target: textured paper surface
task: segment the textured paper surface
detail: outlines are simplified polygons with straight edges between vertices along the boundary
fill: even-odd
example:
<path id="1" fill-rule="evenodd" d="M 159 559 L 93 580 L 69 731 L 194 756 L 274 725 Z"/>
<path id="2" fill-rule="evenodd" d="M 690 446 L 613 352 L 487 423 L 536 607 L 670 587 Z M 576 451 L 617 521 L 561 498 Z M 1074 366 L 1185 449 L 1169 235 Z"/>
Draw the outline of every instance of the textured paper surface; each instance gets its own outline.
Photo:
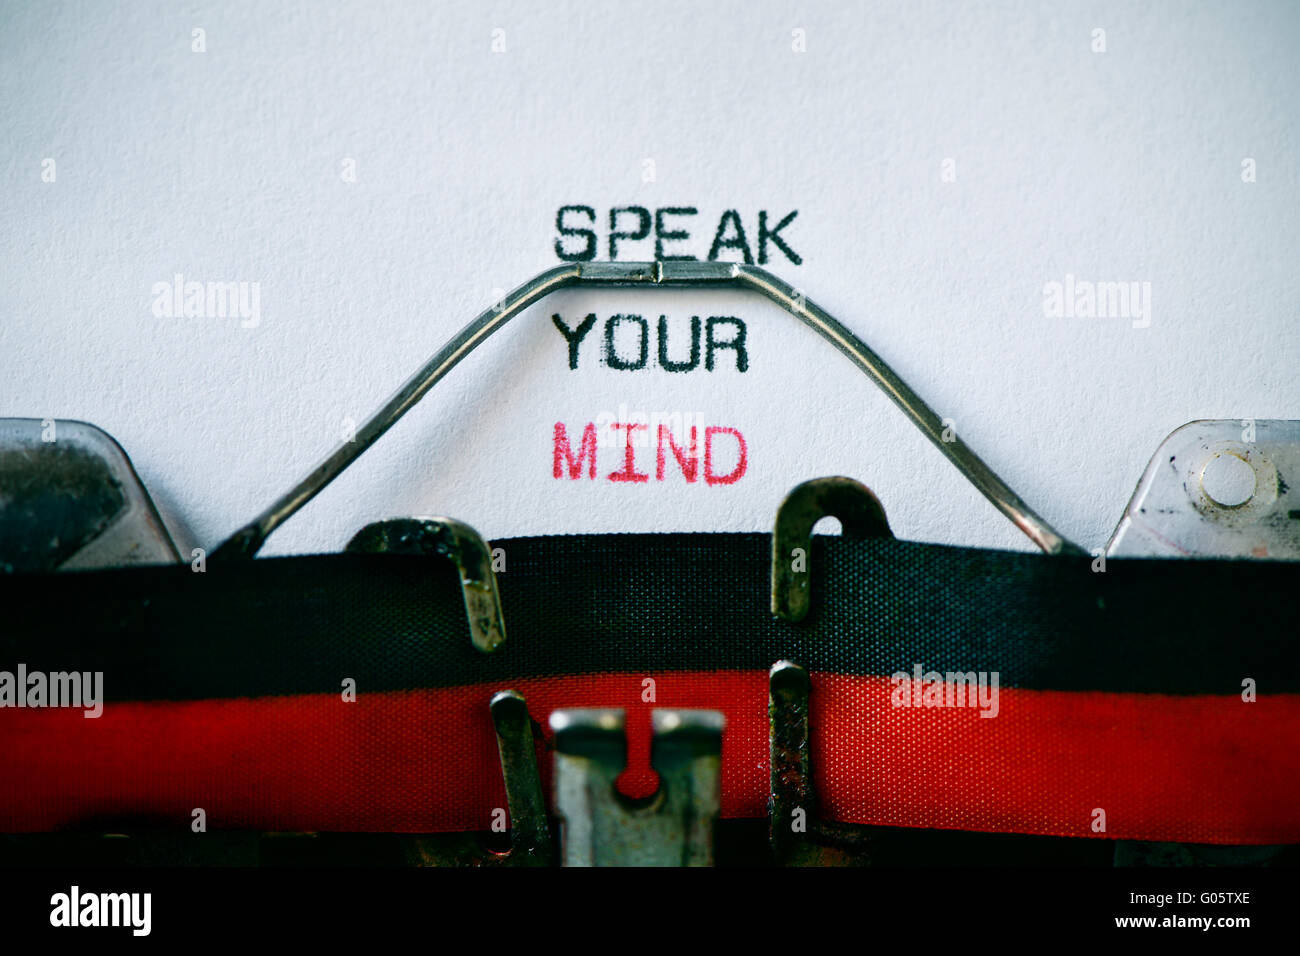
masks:
<path id="1" fill-rule="evenodd" d="M 1 4 L 0 415 L 91 420 L 123 443 L 183 548 L 215 546 L 331 451 L 349 417 L 358 422 L 498 293 L 557 263 L 555 212 L 565 205 L 699 208 L 683 251 L 705 256 L 722 212 L 737 209 L 753 244 L 758 210 L 799 215 L 782 234 L 803 260 L 768 264 L 864 337 L 1042 515 L 1086 548 L 1104 544 L 1149 456 L 1168 431 L 1193 418 L 1300 417 L 1296 136 L 1300 10 L 1292 4 L 789 4 L 188 4 L 181 3 Z M 772 305 L 725 293 L 607 291 L 546 299 L 491 339 L 330 488 L 272 538 L 265 553 L 335 550 L 368 521 L 405 514 L 453 514 L 491 537 L 538 532 L 766 529 L 785 490 L 810 476 L 850 474 L 877 491 L 900 538 L 999 547 L 1031 547 L 845 359 Z M 610 483 L 622 452 L 602 446 L 598 482 L 552 477 L 553 425 L 565 421 L 575 442 L 585 422 L 620 409 L 692 413 L 745 435 L 749 467 L 733 485 L 654 479 L 653 448 L 640 453 L 647 483 Z M 603 321 L 613 313 L 666 314 L 677 332 L 695 315 L 737 315 L 747 323 L 749 368 L 671 374 L 653 366 L 631 373 L 594 362 Z M 1069 275 L 1091 282 L 1150 282 L 1150 323 L 1045 316 L 1044 287 Z M 192 280 L 259 282 L 261 319 L 156 317 L 151 289 L 179 273 Z M 550 314 L 572 320 L 598 315 L 576 372 Z M 650 241 L 622 245 L 619 259 L 652 258 Z"/>

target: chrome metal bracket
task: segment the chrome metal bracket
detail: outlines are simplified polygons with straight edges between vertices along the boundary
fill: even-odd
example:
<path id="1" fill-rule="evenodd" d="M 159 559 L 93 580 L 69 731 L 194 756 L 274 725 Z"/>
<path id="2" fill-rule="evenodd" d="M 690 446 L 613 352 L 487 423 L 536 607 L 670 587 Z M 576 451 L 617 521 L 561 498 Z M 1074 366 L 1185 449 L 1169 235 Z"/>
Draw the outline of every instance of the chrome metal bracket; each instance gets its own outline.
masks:
<path id="1" fill-rule="evenodd" d="M 713 827 L 720 808 L 721 739 L 725 721 L 720 711 L 656 709 L 653 713 L 652 765 L 661 778 L 658 791 L 644 801 L 630 801 L 617 791 L 616 781 L 626 764 L 625 716 L 622 710 L 570 709 L 554 711 L 549 721 L 555 735 L 555 809 L 561 820 L 561 860 L 565 866 L 711 866 L 714 858 Z"/>

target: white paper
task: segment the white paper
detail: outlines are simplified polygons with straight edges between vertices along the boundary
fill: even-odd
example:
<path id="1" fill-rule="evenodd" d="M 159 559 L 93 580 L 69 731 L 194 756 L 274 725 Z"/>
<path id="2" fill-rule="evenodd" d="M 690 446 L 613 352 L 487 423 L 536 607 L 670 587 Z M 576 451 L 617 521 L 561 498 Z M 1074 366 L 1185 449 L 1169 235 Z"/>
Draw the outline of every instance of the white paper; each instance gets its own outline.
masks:
<path id="1" fill-rule="evenodd" d="M 706 257 L 721 214 L 736 209 L 753 245 L 758 213 L 799 215 L 782 233 L 803 264 L 776 255 L 767 266 L 840 318 L 886 359 L 1033 508 L 1085 548 L 1105 543 L 1150 455 L 1170 430 L 1192 418 L 1300 418 L 1296 167 L 1300 8 L 1289 4 L 596 4 L 10 3 L 0 4 L 1 224 L 0 415 L 90 420 L 123 443 L 183 549 L 213 547 L 296 482 L 455 332 L 505 290 L 554 265 L 559 207 L 697 207 L 681 251 Z M 807 477 L 844 473 L 874 488 L 899 538 L 995 547 L 1032 548 L 844 357 L 773 305 L 737 293 L 606 290 L 556 295 L 527 311 L 470 357 L 367 454 L 271 539 L 265 554 L 337 550 L 366 522 L 408 514 L 452 514 L 491 537 L 543 533 L 767 530 L 782 494 Z M 553 478 L 553 433 L 621 410 L 689 414 L 744 434 L 748 470 L 735 484 L 688 483 L 675 464 L 656 481 L 652 448 L 640 452 L 646 483 L 609 482 L 622 450 L 599 448 L 599 481 Z M 749 368 L 669 373 L 654 366 L 632 373 L 596 362 L 604 321 L 614 313 L 668 316 L 684 350 L 690 316 L 731 315 L 746 321 Z M 1075 280 L 1150 283 L 1150 321 L 1046 316 L 1044 287 Z M 258 283 L 258 318 L 156 316 L 154 288 L 180 274 L 188 281 Z M 578 318 L 598 315 L 575 372 L 550 315 Z M 621 245 L 618 259 L 653 259 L 653 240 Z"/>

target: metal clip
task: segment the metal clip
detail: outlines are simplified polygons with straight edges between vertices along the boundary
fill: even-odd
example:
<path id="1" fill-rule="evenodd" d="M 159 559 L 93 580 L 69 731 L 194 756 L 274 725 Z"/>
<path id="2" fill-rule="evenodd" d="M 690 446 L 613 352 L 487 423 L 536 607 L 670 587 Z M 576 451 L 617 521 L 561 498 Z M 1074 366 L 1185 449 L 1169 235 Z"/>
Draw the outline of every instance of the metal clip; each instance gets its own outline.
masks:
<path id="1" fill-rule="evenodd" d="M 490 707 L 496 733 L 511 826 L 511 849 L 507 855 L 515 865 L 549 866 L 553 857 L 553 847 L 536 758 L 532 721 L 524 697 L 516 690 L 505 690 L 493 695 Z"/>
<path id="2" fill-rule="evenodd" d="M 824 821 L 818 818 L 812 772 L 810 737 L 810 677 L 804 668 L 790 661 L 781 661 L 771 667 L 769 679 L 770 764 L 770 842 L 777 865 L 794 866 L 862 865 L 868 864 L 869 831 L 861 827 Z"/>
<path id="3" fill-rule="evenodd" d="M 541 867 L 553 865 L 554 849 L 537 765 L 532 721 L 524 697 L 514 689 L 497 692 L 491 699 L 490 710 L 496 734 L 510 822 L 510 849 L 503 852 L 487 849 L 476 834 L 429 834 L 411 838 L 411 862 L 424 866 L 488 866 Z"/>
<path id="4" fill-rule="evenodd" d="M 482 537 L 471 527 L 454 519 L 443 517 L 393 519 L 367 525 L 352 538 L 345 549 L 351 552 L 435 555 L 452 559 L 459 571 L 463 597 L 474 647 L 488 654 L 504 643 L 506 635 L 501 604 L 488 546 Z"/>
<path id="5" fill-rule="evenodd" d="M 554 711 L 549 722 L 555 734 L 555 805 L 562 822 L 561 859 L 565 866 L 708 866 L 713 864 L 713 827 L 720 808 L 720 754 L 724 715 L 713 710 L 653 710 L 652 764 L 661 779 L 658 791 L 644 801 L 629 801 L 617 792 L 616 781 L 626 764 L 625 712 L 620 709 L 570 709 Z"/>
<path id="6" fill-rule="evenodd" d="M 881 503 L 865 485 L 848 477 L 823 477 L 801 483 L 788 494 L 779 506 L 772 538 L 771 613 L 794 624 L 807 616 L 810 606 L 810 561 L 812 546 L 812 528 L 822 518 L 831 516 L 840 520 L 844 535 L 855 537 L 893 537 Z"/>

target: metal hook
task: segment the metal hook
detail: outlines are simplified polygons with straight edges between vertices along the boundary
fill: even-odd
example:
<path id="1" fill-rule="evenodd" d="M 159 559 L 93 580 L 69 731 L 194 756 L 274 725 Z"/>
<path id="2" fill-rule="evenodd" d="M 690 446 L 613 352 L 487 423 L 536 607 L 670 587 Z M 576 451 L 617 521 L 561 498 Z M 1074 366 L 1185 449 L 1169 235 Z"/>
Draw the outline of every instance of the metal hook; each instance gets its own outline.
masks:
<path id="1" fill-rule="evenodd" d="M 771 613 L 793 623 L 804 620 L 810 608 L 810 567 L 813 526 L 821 519 L 828 516 L 840 519 L 844 535 L 855 537 L 893 537 L 881 503 L 865 485 L 848 477 L 824 477 L 803 482 L 790 491 L 778 509 L 772 540 L 771 593 Z"/>
<path id="2" fill-rule="evenodd" d="M 475 529 L 457 520 L 443 517 L 393 519 L 368 525 L 361 529 L 346 546 L 346 551 L 366 553 L 391 553 L 441 556 L 453 560 L 459 572 L 462 592 L 474 647 L 488 654 L 504 643 L 506 636 L 503 613 L 488 546 Z"/>
<path id="3" fill-rule="evenodd" d="M 209 559 L 255 555 L 272 532 L 310 500 L 367 449 L 446 374 L 496 330 L 533 303 L 560 289 L 581 286 L 721 287 L 743 289 L 759 293 L 782 307 L 841 351 L 880 388 L 980 492 L 1047 553 L 1083 553 L 1026 505 L 957 435 L 945 437 L 942 419 L 875 353 L 846 327 L 792 286 L 760 267 L 730 263 L 679 261 L 641 263 L 595 262 L 568 264 L 545 271 L 506 295 L 499 304 L 481 313 L 414 374 L 357 431 L 353 440 L 342 444 L 287 493 L 219 546 Z"/>

